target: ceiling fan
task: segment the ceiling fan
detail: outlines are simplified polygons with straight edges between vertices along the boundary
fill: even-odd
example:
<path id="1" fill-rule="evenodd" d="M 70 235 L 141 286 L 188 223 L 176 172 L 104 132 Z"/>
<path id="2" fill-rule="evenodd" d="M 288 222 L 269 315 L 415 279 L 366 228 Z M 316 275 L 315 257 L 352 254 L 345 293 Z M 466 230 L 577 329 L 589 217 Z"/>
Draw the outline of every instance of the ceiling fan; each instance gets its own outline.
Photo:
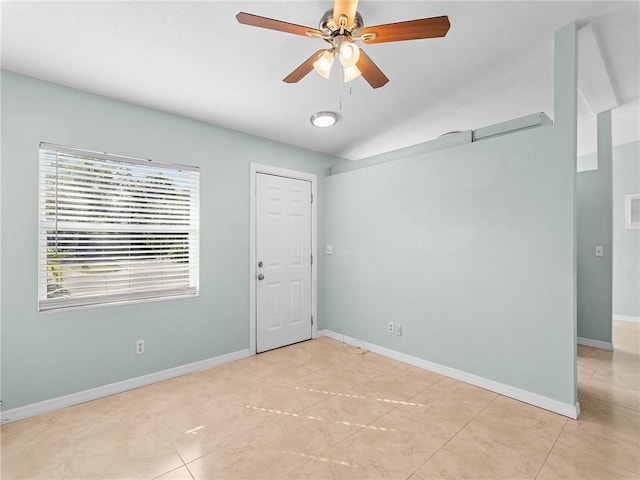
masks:
<path id="1" fill-rule="evenodd" d="M 389 80 L 381 70 L 355 42 L 360 41 L 369 44 L 428 38 L 444 37 L 449 30 L 450 24 L 447 16 L 443 16 L 412 20 L 369 27 L 364 27 L 363 18 L 357 10 L 358 0 L 334 0 L 334 8 L 327 11 L 320 20 L 320 29 L 312 28 L 242 12 L 238 13 L 236 17 L 239 23 L 314 38 L 322 39 L 331 44 L 330 48 L 318 50 L 282 80 L 287 83 L 297 83 L 314 69 L 324 78 L 328 78 L 336 55 L 340 58 L 345 82 L 350 81 L 361 75 L 374 89 L 384 86 Z"/>

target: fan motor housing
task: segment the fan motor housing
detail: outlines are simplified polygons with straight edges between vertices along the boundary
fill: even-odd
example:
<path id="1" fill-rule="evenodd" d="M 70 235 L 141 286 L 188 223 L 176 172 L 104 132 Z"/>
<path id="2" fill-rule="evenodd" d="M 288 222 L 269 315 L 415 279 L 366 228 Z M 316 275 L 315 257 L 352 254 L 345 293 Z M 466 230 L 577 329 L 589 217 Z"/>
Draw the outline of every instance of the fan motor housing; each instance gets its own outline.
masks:
<path id="1" fill-rule="evenodd" d="M 320 20 L 319 27 L 325 37 L 333 37 L 338 35 L 359 36 L 359 34 L 364 25 L 362 17 L 360 13 L 356 11 L 353 27 L 349 30 L 344 29 L 344 32 L 340 33 L 340 29 L 333 19 L 333 9 L 328 9 Z M 325 38 L 326 42 L 333 43 L 332 39 Z"/>

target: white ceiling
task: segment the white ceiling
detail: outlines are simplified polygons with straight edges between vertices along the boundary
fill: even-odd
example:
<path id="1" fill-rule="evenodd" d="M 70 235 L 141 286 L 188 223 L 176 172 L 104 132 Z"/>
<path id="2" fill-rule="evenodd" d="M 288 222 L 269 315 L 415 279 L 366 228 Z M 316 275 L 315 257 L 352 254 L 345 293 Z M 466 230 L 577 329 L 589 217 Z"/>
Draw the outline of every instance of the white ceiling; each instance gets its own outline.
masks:
<path id="1" fill-rule="evenodd" d="M 359 10 L 366 26 L 448 14 L 452 27 L 445 38 L 368 45 L 363 48 L 391 80 L 387 85 L 374 91 L 363 79 L 340 85 L 336 64 L 329 81 L 312 72 L 297 84 L 285 84 L 281 80 L 312 53 L 328 44 L 323 41 L 239 24 L 234 16 L 241 11 L 317 28 L 320 17 L 333 6 L 332 0 L 285 1 L 235 1 L 186 2 L 144 1 L 2 2 L 2 37 L 1 64 L 4 69 L 267 138 L 355 160 L 429 140 L 449 131 L 472 129 L 542 111 L 553 117 L 553 31 L 574 20 L 580 27 L 591 25 L 618 106 L 613 112 L 614 145 L 640 139 L 640 1 L 611 2 L 577 1 L 448 2 L 360 0 Z M 579 154 L 595 151 L 595 117 L 583 95 L 579 96 Z M 328 130 L 311 127 L 309 116 L 319 110 L 339 111 L 340 122 Z"/>

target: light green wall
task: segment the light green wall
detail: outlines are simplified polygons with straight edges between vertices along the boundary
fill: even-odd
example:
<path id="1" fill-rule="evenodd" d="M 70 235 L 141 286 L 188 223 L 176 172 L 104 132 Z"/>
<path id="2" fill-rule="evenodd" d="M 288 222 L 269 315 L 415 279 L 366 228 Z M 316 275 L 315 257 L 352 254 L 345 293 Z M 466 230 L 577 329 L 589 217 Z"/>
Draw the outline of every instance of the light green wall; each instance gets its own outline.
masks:
<path id="1" fill-rule="evenodd" d="M 435 152 L 421 151 L 417 156 L 323 179 L 329 167 L 344 164 L 334 158 L 2 71 L 1 250 L 2 397 L 8 409 L 248 348 L 249 162 L 256 162 L 319 173 L 319 244 L 334 243 L 335 255 L 319 258 L 319 324 L 352 336 L 571 404 L 575 403 L 575 250 L 574 211 L 575 189 L 576 29 L 572 24 L 557 33 L 555 125 Z M 37 213 L 38 143 L 42 141 L 158 160 L 194 164 L 201 166 L 201 295 L 197 298 L 50 314 L 37 314 Z M 400 321 L 405 329 L 402 338 L 385 334 L 386 320 Z M 134 340 L 145 338 L 146 355 L 134 355 Z"/>
<path id="2" fill-rule="evenodd" d="M 573 404 L 573 355 L 571 287 L 572 268 L 572 191 L 559 154 L 551 148 L 540 149 L 536 145 L 550 145 L 550 127 L 459 147 L 433 154 L 331 176 L 328 183 L 326 240 L 335 248 L 332 256 L 326 256 L 324 326 L 340 333 Z M 398 337 L 385 333 L 388 320 L 402 323 L 403 335 Z"/>
<path id="3" fill-rule="evenodd" d="M 613 162 L 613 244 L 614 251 L 613 264 L 613 314 L 640 318 L 640 230 L 625 230 L 624 225 L 624 194 L 640 193 L 640 142 L 636 141 L 619 146 L 614 149 Z"/>
<path id="4" fill-rule="evenodd" d="M 578 157 L 577 162 L 577 172 L 579 173 L 585 171 L 595 170 L 598 168 L 597 163 L 597 152 L 594 152 Z"/>
<path id="5" fill-rule="evenodd" d="M 330 166 L 343 160 L 90 94 L 2 71 L 2 182 L 1 186 L 2 276 L 1 320 L 2 330 L 2 388 L 3 408 L 8 409 L 248 348 L 249 336 L 249 162 L 257 162 L 319 174 L 319 200 L 324 197 L 324 178 Z M 201 231 L 200 296 L 196 298 L 58 313 L 37 314 L 38 146 L 41 141 L 142 158 L 198 165 L 201 172 Z M 134 355 L 134 341 L 145 338 L 146 354 Z M 319 242 L 323 243 L 323 201 L 319 205 Z M 321 319 L 323 302 L 320 296 L 318 304 Z M 319 265 L 319 280 L 323 269 L 322 260 Z"/>
<path id="6" fill-rule="evenodd" d="M 554 125 L 433 152 L 334 175 L 327 183 L 326 239 L 334 248 L 333 256 L 326 256 L 324 327 L 372 343 L 493 380 L 569 404 L 576 403 L 575 319 L 576 315 L 575 273 L 576 61 L 575 26 L 567 26 L 556 34 L 556 105 Z M 387 321 L 401 322 L 404 334 L 400 337 L 386 333 Z"/>
<path id="7" fill-rule="evenodd" d="M 612 315 L 640 318 L 640 230 L 625 230 L 624 209 L 624 195 L 632 193 L 640 193 L 640 142 L 637 141 L 614 147 L 612 154 L 613 199 L 612 216 L 612 291 Z M 606 186 L 606 175 L 598 170 L 597 152 L 578 157 L 578 221 L 579 231 L 578 240 L 584 247 L 578 251 L 579 260 L 578 269 L 582 264 L 586 273 L 588 268 L 597 276 L 602 274 L 603 262 L 598 259 L 592 258 L 594 246 L 603 240 L 607 227 L 602 223 L 607 213 L 606 208 L 601 204 Z M 596 318 L 590 313 L 589 300 L 591 294 L 593 299 L 601 299 L 605 286 L 592 282 L 590 293 L 585 292 L 584 314 L 579 314 L 578 323 L 578 336 L 606 341 L 610 341 L 610 328 L 606 326 L 604 321 L 600 321 L 598 326 L 585 325 L 585 318 Z M 600 311 L 599 318 L 607 314 L 602 311 L 602 304 L 590 303 Z M 610 247 L 604 251 L 611 253 Z"/>
<path id="8" fill-rule="evenodd" d="M 598 115 L 598 136 L 597 169 L 578 172 L 577 178 L 577 337 L 611 343 L 612 335 L 612 162 L 611 129 L 611 112 L 605 112 Z M 603 246 L 603 257 L 595 257 L 595 246 Z"/>

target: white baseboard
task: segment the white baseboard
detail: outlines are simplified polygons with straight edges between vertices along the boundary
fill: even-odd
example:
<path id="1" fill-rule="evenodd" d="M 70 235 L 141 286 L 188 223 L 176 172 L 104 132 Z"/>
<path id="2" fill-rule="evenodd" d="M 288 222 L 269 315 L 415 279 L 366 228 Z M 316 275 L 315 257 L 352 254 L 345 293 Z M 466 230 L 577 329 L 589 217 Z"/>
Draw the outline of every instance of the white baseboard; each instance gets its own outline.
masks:
<path id="1" fill-rule="evenodd" d="M 365 348 L 375 353 L 452 378 L 538 407 L 563 415 L 576 420 L 580 413 L 579 403 L 571 404 L 558 401 L 544 396 L 459 370 L 373 344 L 356 339 L 328 330 L 322 330 L 319 334 L 332 338 L 341 342 L 361 344 Z"/>
<path id="2" fill-rule="evenodd" d="M 607 342 L 591 339 L 581 337 L 577 337 L 577 344 L 611 351 L 613 350 L 613 346 L 611 342 Z"/>
<path id="3" fill-rule="evenodd" d="M 71 394 L 7 410 L 0 412 L 0 424 L 8 423 L 60 409 L 122 392 L 165 380 L 191 373 L 208 369 L 226 363 L 248 357 L 250 351 L 246 349 L 227 354 L 152 373 L 118 382 L 113 383 Z"/>
<path id="4" fill-rule="evenodd" d="M 613 315 L 613 320 L 629 322 L 640 323 L 640 317 L 636 316 L 617 315 Z"/>

